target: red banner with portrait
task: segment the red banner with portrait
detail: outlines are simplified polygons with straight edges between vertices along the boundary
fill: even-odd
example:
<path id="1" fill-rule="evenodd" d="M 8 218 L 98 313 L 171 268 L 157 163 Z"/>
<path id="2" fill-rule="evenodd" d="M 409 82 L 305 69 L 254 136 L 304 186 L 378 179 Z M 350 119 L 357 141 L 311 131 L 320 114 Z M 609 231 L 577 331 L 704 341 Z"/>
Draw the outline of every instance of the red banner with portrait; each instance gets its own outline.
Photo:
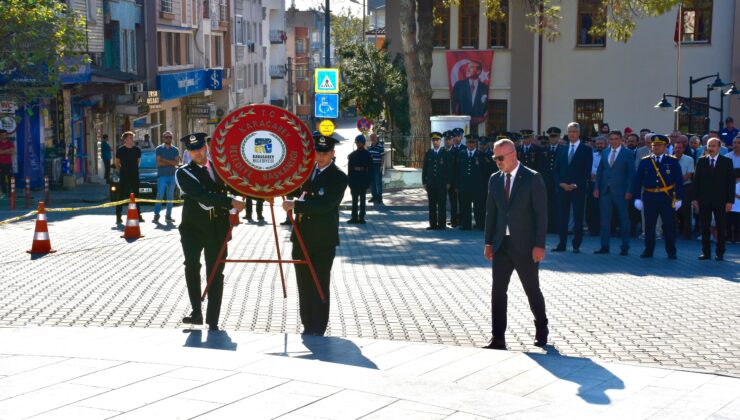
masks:
<path id="1" fill-rule="evenodd" d="M 450 96 L 451 115 L 469 115 L 471 119 L 471 126 L 485 121 L 487 116 L 489 89 L 491 81 L 493 65 L 493 50 L 482 50 L 466 51 L 446 51 L 447 74 Z"/>

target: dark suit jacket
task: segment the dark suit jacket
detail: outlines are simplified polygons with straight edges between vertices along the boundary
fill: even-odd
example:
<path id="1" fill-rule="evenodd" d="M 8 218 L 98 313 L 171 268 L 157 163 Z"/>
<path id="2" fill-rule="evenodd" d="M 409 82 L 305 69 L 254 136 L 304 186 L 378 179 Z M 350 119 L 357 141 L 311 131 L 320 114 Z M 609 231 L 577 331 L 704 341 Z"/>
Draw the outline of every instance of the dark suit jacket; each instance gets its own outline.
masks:
<path id="1" fill-rule="evenodd" d="M 632 182 L 635 174 L 634 159 L 634 153 L 622 145 L 620 152 L 616 157 L 613 166 L 609 166 L 609 158 L 612 151 L 611 147 L 606 148 L 603 152 L 596 175 L 595 188 L 600 191 L 602 195 L 609 192 L 618 196 L 623 196 L 627 193 L 632 191 Z"/>
<path id="2" fill-rule="evenodd" d="M 470 91 L 471 87 L 468 79 L 457 81 L 453 87 L 452 98 L 452 110 L 453 114 L 476 116 L 483 116 L 487 110 L 487 98 L 489 87 L 488 85 L 479 80 L 474 95 L 474 101 Z M 484 101 L 484 95 L 486 98 Z"/>
<path id="3" fill-rule="evenodd" d="M 228 212 L 231 207 L 232 199 L 227 196 L 228 188 L 219 177 L 215 174 L 215 180 L 211 179 L 206 169 L 199 166 L 193 161 L 177 169 L 175 176 L 177 184 L 181 191 L 184 202 L 180 230 L 212 231 L 215 227 L 224 234 L 229 225 L 228 218 Z M 211 217 L 211 212 L 218 216 L 217 218 Z"/>
<path id="4" fill-rule="evenodd" d="M 303 201 L 296 201 L 294 212 L 297 216 L 296 222 L 305 244 L 308 249 L 324 249 L 339 246 L 338 228 L 339 224 L 339 206 L 349 181 L 347 177 L 333 162 L 312 180 L 310 178 L 302 187 L 302 192 L 306 193 Z M 291 235 L 291 241 L 297 245 L 297 240 L 294 230 Z"/>
<path id="5" fill-rule="evenodd" d="M 445 187 L 451 183 L 453 164 L 453 156 L 443 148 L 441 148 L 438 155 L 435 154 L 434 149 L 430 149 L 425 153 L 422 171 L 422 184 L 429 188 L 435 187 L 440 188 Z"/>
<path id="6" fill-rule="evenodd" d="M 556 160 L 555 173 L 555 181 L 556 187 L 561 183 L 576 184 L 579 191 L 585 192 L 587 183 L 590 180 L 593 160 L 592 149 L 587 146 L 581 141 L 574 154 L 570 163 L 568 163 L 568 154 L 571 146 L 570 143 L 558 148 L 558 155 Z"/>
<path id="7" fill-rule="evenodd" d="M 718 155 L 715 163 L 715 170 L 710 169 L 710 160 L 708 154 L 698 159 L 694 176 L 694 192 L 696 199 L 700 205 L 710 205 L 719 206 L 728 203 L 734 203 L 735 199 L 735 181 L 733 171 L 733 164 L 732 159 L 724 156 Z"/>
<path id="8" fill-rule="evenodd" d="M 368 150 L 364 149 L 358 149 L 349 154 L 348 159 L 348 178 L 350 188 L 358 190 L 367 189 L 370 184 L 370 171 L 373 165 L 372 158 Z"/>
<path id="9" fill-rule="evenodd" d="M 485 238 L 485 245 L 492 245 L 494 253 L 498 250 L 506 234 L 507 224 L 509 228 L 511 244 L 519 256 L 531 258 L 531 252 L 534 247 L 545 247 L 545 240 L 547 229 L 547 194 L 542 175 L 520 164 L 513 185 L 508 205 L 505 201 L 505 174 L 499 171 L 491 176 L 488 185 L 488 195 L 486 207 Z"/>

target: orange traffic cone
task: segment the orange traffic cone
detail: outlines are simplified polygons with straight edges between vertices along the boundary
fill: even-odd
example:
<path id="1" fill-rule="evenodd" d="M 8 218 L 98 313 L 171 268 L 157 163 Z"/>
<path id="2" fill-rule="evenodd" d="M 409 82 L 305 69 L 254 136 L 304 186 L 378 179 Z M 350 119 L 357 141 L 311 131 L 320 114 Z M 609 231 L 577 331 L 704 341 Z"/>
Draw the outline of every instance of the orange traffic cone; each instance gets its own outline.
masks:
<path id="1" fill-rule="evenodd" d="M 135 200 L 135 196 L 132 192 L 130 195 L 130 202 L 128 206 L 127 218 L 124 233 L 121 237 L 127 239 L 137 239 L 142 237 L 139 224 L 139 216 Z"/>
<path id="2" fill-rule="evenodd" d="M 240 224 L 239 215 L 236 209 L 232 208 L 229 212 L 229 216 L 230 224 L 233 228 L 234 227 Z"/>
<path id="3" fill-rule="evenodd" d="M 56 252 L 51 247 L 46 215 L 45 211 L 44 202 L 39 202 L 38 213 L 31 250 L 28 250 L 27 253 L 32 254 L 46 254 Z"/>

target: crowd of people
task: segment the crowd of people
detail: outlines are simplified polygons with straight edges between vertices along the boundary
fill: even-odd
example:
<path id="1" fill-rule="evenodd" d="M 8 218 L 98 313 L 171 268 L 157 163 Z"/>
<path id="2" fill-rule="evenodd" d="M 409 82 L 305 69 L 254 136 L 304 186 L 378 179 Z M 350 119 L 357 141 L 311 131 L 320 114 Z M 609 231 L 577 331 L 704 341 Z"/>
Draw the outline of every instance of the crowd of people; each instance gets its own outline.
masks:
<path id="1" fill-rule="evenodd" d="M 505 138 L 513 141 L 518 162 L 543 175 L 547 195 L 548 233 L 558 234 L 559 240 L 553 252 L 565 252 L 569 235 L 573 252 L 579 253 L 584 235 L 599 236 L 602 244 L 594 254 L 610 253 L 610 238 L 620 237 L 620 255 L 628 255 L 631 238 L 645 239 L 644 258 L 652 257 L 656 238 L 663 237 L 668 258 L 676 258 L 675 238 L 702 239 L 702 259 L 709 259 L 711 242 L 716 242 L 715 259 L 722 260 L 726 241 L 738 243 L 740 235 L 740 133 L 729 116 L 722 130 L 711 130 L 705 135 L 685 134 L 677 130 L 664 135 L 646 128 L 636 131 L 628 127 L 623 130 L 612 130 L 607 123 L 602 124 L 598 133 L 590 138 L 583 138 L 581 127 L 576 123 L 569 123 L 565 133 L 558 127 L 550 127 L 544 136 L 536 136 L 532 130 L 491 134 L 487 136 L 465 135 L 461 128 L 431 134 L 432 147 L 424 155 L 422 182 L 428 196 L 429 212 L 429 231 L 451 228 L 484 230 L 489 178 L 497 169 L 491 144 Z"/>

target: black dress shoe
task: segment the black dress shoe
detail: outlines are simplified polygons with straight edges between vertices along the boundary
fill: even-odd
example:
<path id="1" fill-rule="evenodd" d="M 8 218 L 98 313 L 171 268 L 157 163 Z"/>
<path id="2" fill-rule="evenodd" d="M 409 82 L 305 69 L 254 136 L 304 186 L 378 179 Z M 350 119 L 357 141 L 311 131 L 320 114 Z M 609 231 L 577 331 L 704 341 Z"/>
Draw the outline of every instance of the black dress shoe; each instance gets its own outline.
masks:
<path id="1" fill-rule="evenodd" d="M 609 248 L 608 248 L 603 247 L 598 250 L 594 251 L 594 254 L 608 254 L 610 252 Z"/>
<path id="2" fill-rule="evenodd" d="M 573 251 L 571 251 L 575 254 L 579 254 L 580 253 L 580 249 L 578 248 L 573 248 Z"/>
<path id="3" fill-rule="evenodd" d="M 217 324 L 208 324 L 209 328 L 207 329 L 211 332 L 221 331 L 218 326 Z"/>
<path id="4" fill-rule="evenodd" d="M 702 254 L 697 258 L 700 260 L 709 260 L 710 258 L 711 257 L 707 254 Z"/>
<path id="5" fill-rule="evenodd" d="M 677 255 L 675 254 L 670 254 L 672 255 L 668 255 L 668 259 L 672 260 L 676 260 L 677 259 Z"/>
<path id="6" fill-rule="evenodd" d="M 623 249 L 621 250 L 619 255 L 622 256 L 628 256 L 629 254 L 628 250 L 627 249 Z"/>
<path id="7" fill-rule="evenodd" d="M 717 255 L 715 258 L 716 261 L 722 261 L 724 260 L 722 255 Z"/>
<path id="8" fill-rule="evenodd" d="M 645 252 L 644 251 L 641 255 L 640 253 L 640 258 L 653 258 L 653 255 Z"/>
<path id="9" fill-rule="evenodd" d="M 281 223 L 280 224 L 280 225 L 285 226 L 290 226 L 291 224 L 290 220 L 286 220 Z"/>
<path id="10" fill-rule="evenodd" d="M 366 221 L 364 219 L 360 219 L 359 221 L 358 219 L 358 224 L 366 224 Z"/>
<path id="11" fill-rule="evenodd" d="M 437 228 L 433 226 L 429 226 L 425 228 L 427 229 L 425 230 L 434 230 Z"/>
<path id="12" fill-rule="evenodd" d="M 203 320 L 202 315 L 195 315 L 191 314 L 190 316 L 187 316 L 182 319 L 182 323 L 186 324 L 201 325 L 203 324 Z"/>
<path id="13" fill-rule="evenodd" d="M 566 251 L 566 250 L 565 246 L 558 246 L 555 248 L 551 249 L 551 252 L 562 252 Z"/>
<path id="14" fill-rule="evenodd" d="M 546 325 L 542 327 L 536 327 L 536 331 L 534 345 L 538 347 L 544 347 L 547 343 L 547 339 L 549 334 L 549 330 L 547 326 Z"/>
<path id="15" fill-rule="evenodd" d="M 481 347 L 485 349 L 503 350 L 507 350 L 505 339 L 502 339 L 492 338 L 488 345 Z"/>
<path id="16" fill-rule="evenodd" d="M 357 224 L 358 222 L 358 220 L 356 219 L 351 219 L 347 220 L 347 223 L 350 224 Z"/>

